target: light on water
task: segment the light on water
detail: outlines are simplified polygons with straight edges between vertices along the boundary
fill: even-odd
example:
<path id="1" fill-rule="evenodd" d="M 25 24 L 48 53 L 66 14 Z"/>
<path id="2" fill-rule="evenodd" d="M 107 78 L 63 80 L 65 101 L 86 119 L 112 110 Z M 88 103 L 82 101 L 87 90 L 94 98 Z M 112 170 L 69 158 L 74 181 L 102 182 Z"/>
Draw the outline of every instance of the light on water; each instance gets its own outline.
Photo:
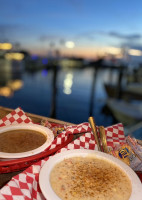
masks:
<path id="1" fill-rule="evenodd" d="M 14 108 L 21 107 L 24 111 L 41 115 L 49 117 L 53 117 L 61 120 L 77 124 L 88 121 L 88 117 L 92 115 L 94 116 L 97 125 L 108 126 L 118 122 L 113 116 L 111 112 L 109 111 L 106 112 L 106 103 L 108 99 L 108 95 L 105 89 L 105 84 L 110 83 L 116 85 L 118 78 L 117 70 L 111 71 L 108 69 L 104 69 L 100 68 L 97 72 L 97 76 L 96 74 L 95 68 L 91 67 L 77 68 L 73 67 L 67 68 L 61 67 L 55 68 L 55 66 L 51 69 L 45 67 L 41 69 L 33 69 L 28 64 L 29 69 L 25 67 L 22 62 L 12 62 L 10 65 L 10 61 L 5 60 L 5 65 L 3 63 L 1 59 L 1 65 L 6 67 L 1 67 L 2 76 L 1 80 L 0 95 L 0 104 L 5 107 Z M 55 110 L 54 116 L 52 116 L 51 109 L 52 106 L 54 106 Z M 125 81 L 121 82 L 125 85 Z M 34 62 L 36 57 L 33 57 Z"/>
<path id="2" fill-rule="evenodd" d="M 64 80 L 63 87 L 63 89 L 64 87 L 63 92 L 68 95 L 72 93 L 72 88 L 71 90 L 73 83 L 73 74 L 71 73 L 67 73 Z"/>
<path id="3" fill-rule="evenodd" d="M 74 123 L 80 123 L 88 120 L 89 114 L 90 101 L 90 97 L 93 75 L 93 69 L 91 68 L 79 69 L 81 68 L 70 68 L 65 70 L 61 68 L 61 69 L 57 71 L 56 84 L 57 91 L 56 94 L 56 118 Z M 19 90 L 15 91 L 13 96 L 7 99 L 6 97 L 2 96 L 0 98 L 0 102 L 2 106 L 10 107 L 15 108 L 19 106 L 27 112 L 31 112 L 36 114 L 43 115 L 49 117 L 50 115 L 51 102 L 53 101 L 52 97 L 53 85 L 53 77 L 54 75 L 53 70 L 49 70 L 43 69 L 42 71 L 30 72 L 21 70 L 19 73 L 15 72 L 15 76 L 19 76 L 19 81 L 15 86 L 13 83 L 13 87 L 18 87 L 17 84 L 20 85 Z M 99 75 L 97 79 L 96 87 L 94 92 L 95 96 L 94 103 L 93 113 L 96 119 L 97 123 L 102 124 L 105 116 L 101 114 L 101 109 L 105 101 L 106 95 L 103 87 L 102 80 L 102 76 L 104 81 L 107 80 L 107 73 L 104 72 Z M 8 73 L 14 73 L 9 71 Z M 107 122 L 107 120 L 104 121 Z"/>

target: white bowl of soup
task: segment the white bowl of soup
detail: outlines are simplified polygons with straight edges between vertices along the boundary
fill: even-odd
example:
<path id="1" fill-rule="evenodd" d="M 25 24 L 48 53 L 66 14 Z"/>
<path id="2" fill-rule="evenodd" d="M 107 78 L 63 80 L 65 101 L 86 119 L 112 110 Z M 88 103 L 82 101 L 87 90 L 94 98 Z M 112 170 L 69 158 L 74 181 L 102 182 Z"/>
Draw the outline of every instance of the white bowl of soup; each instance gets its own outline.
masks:
<path id="1" fill-rule="evenodd" d="M 49 147 L 54 139 L 54 135 L 52 131 L 49 129 L 40 125 L 33 124 L 29 124 L 23 123 L 24 124 L 6 126 L 0 128 L 0 158 L 9 158 L 7 159 L 16 158 L 20 158 L 34 155 L 39 153 L 43 151 L 48 147 Z"/>
<path id="2" fill-rule="evenodd" d="M 92 150 L 86 150 L 82 149 L 80 150 L 69 150 L 62 153 L 57 154 L 51 158 L 45 163 L 40 172 L 39 178 L 39 182 L 41 190 L 46 199 L 51 200 L 99 200 L 142 200 L 142 185 L 138 177 L 132 169 L 124 163 L 118 159 L 108 154 Z"/>

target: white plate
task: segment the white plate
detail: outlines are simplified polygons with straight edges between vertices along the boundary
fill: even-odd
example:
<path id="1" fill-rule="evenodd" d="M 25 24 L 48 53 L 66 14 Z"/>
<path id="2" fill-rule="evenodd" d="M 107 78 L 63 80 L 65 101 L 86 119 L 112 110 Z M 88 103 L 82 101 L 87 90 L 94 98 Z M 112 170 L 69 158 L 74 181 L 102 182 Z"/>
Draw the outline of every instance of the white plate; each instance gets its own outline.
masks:
<path id="1" fill-rule="evenodd" d="M 107 160 L 108 160 L 115 164 L 119 167 L 127 174 L 131 181 L 132 187 L 132 192 L 129 200 L 142 200 L 142 185 L 138 177 L 133 170 L 124 163 L 118 159 L 112 156 L 105 153 L 100 152 L 92 150 L 87 150 L 82 149 L 78 150 L 69 150 L 62 153 L 59 153 L 52 157 L 45 163 L 40 172 L 39 179 L 39 184 L 42 192 L 46 199 L 47 198 L 49 200 L 61 200 L 56 194 L 53 190 L 50 184 L 50 174 L 53 167 L 59 162 L 60 162 L 65 159 L 68 158 L 76 156 L 82 156 L 84 157 L 89 155 L 94 156 L 97 158 L 101 158 Z"/>
<path id="2" fill-rule="evenodd" d="M 38 131 L 42 133 L 47 136 L 47 139 L 44 144 L 37 148 L 33 150 L 25 152 L 19 153 L 8 153 L 0 152 L 0 158 L 9 158 L 7 159 L 15 158 L 19 158 L 31 156 L 39 153 L 46 149 L 51 144 L 54 139 L 54 135 L 52 131 L 49 129 L 40 125 L 33 124 L 29 124 L 24 123 L 17 125 L 13 125 L 2 127 L 0 129 L 0 134 L 4 132 L 14 130 L 21 129 L 25 129 Z"/>

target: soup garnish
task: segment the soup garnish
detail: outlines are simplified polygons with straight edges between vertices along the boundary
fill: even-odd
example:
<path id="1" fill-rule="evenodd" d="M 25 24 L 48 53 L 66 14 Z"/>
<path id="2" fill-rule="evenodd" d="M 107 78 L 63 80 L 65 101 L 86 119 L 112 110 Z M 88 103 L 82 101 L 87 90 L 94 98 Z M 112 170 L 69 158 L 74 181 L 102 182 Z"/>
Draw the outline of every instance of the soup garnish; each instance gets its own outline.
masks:
<path id="1" fill-rule="evenodd" d="M 117 166 L 111 162 L 103 159 L 88 156 L 86 157 L 74 157 L 66 159 L 55 165 L 55 166 L 51 172 L 50 177 L 50 182 L 53 189 L 56 194 L 63 200 L 128 200 L 130 197 L 132 189 L 131 182 L 126 174 Z"/>

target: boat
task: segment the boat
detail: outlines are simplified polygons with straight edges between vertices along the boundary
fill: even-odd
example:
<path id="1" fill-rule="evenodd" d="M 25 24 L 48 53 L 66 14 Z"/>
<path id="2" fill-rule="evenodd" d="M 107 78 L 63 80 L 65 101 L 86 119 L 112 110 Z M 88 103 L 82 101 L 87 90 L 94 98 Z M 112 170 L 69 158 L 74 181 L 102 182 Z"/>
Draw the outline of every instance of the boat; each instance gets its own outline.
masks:
<path id="1" fill-rule="evenodd" d="M 114 117 L 119 121 L 117 122 L 122 122 L 124 125 L 135 124 L 141 121 L 142 121 L 142 103 L 139 103 L 127 102 L 123 100 L 113 99 L 108 99 L 107 101 L 107 105 L 110 110 L 113 113 Z"/>
<path id="2" fill-rule="evenodd" d="M 113 98 L 118 98 L 130 100 L 134 99 L 137 100 L 142 100 L 142 66 L 138 66 L 140 67 L 137 69 L 133 69 L 133 71 L 128 73 L 123 74 L 123 80 L 121 76 L 121 79 L 119 85 L 118 83 L 114 84 L 110 83 L 105 83 L 104 85 L 106 92 L 108 96 L 108 97 Z M 119 78 L 118 79 L 119 81 Z"/>
<path id="3" fill-rule="evenodd" d="M 104 85 L 105 89 L 106 92 L 109 98 L 116 98 L 118 97 L 118 93 L 120 92 L 120 98 L 125 100 L 129 100 L 127 99 L 131 100 L 133 99 L 138 100 L 142 100 L 142 83 L 131 83 L 127 85 L 119 91 L 118 90 L 118 89 L 117 85 L 105 83 Z"/>
<path id="4" fill-rule="evenodd" d="M 138 138 L 137 139 L 138 142 L 141 146 L 142 144 L 142 121 L 137 123 L 133 125 L 131 125 L 125 126 L 125 134 L 126 136 L 129 135 L 132 137 Z"/>

